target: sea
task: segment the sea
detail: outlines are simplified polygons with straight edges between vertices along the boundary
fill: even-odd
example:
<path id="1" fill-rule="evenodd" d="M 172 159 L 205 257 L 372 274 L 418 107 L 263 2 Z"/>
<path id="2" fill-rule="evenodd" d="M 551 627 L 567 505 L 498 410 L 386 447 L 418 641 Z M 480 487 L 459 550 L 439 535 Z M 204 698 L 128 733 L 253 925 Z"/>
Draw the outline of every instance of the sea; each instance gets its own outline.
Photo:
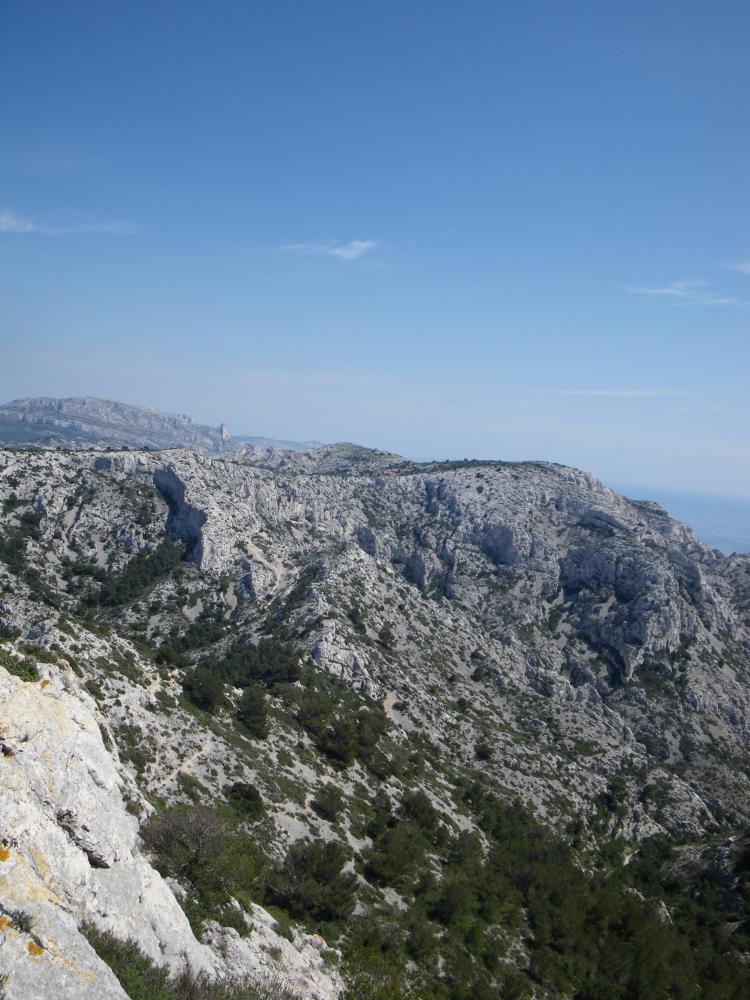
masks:
<path id="1" fill-rule="evenodd" d="M 654 500 L 664 507 L 672 517 L 688 525 L 702 541 L 728 555 L 734 553 L 750 553 L 750 499 L 687 492 L 626 484 L 608 484 L 619 492 L 632 499 L 643 499 Z"/>

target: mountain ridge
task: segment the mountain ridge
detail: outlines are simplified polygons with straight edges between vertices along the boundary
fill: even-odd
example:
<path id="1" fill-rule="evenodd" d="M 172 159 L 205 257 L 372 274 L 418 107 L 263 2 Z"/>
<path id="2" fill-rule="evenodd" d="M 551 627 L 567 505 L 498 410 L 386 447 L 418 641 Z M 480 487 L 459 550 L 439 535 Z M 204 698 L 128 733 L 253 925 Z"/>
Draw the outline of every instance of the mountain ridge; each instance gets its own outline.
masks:
<path id="1" fill-rule="evenodd" d="M 216 456 L 193 450 L 0 451 L 0 620 L 6 657 L 31 657 L 55 693 L 60 685 L 95 713 L 145 804 L 137 808 L 143 851 L 189 914 L 196 945 L 230 949 L 238 970 L 279 974 L 294 993 L 308 931 L 323 931 L 349 986 L 318 964 L 314 988 L 323 1000 L 352 996 L 373 934 L 387 927 L 399 962 L 386 964 L 384 997 L 514 996 L 567 999 L 599 978 L 600 995 L 622 997 L 598 964 L 545 952 L 543 924 L 533 916 L 554 875 L 550 868 L 512 923 L 487 916 L 453 924 L 450 886 L 469 877 L 455 858 L 500 851 L 553 834 L 575 854 L 566 878 L 583 869 L 623 885 L 615 900 L 658 899 L 649 936 L 663 925 L 692 941 L 673 871 L 689 872 L 687 896 L 699 885 L 723 886 L 717 927 L 749 918 L 740 865 L 750 813 L 750 556 L 723 556 L 652 502 L 627 500 L 586 472 L 545 462 L 470 461 L 419 463 L 349 443 L 307 451 L 243 450 Z M 263 811 L 239 820 L 233 842 L 241 846 L 249 834 L 264 858 L 254 889 L 225 873 L 225 896 L 211 895 L 199 870 L 187 878 L 159 846 L 158 823 L 179 823 L 180 809 L 234 810 L 237 794 Z M 342 908 L 320 911 L 320 899 L 293 895 L 310 844 L 327 845 L 341 871 L 319 875 Z M 107 931 L 154 948 L 148 927 L 104 916 L 58 868 L 68 903 Z M 272 937 L 242 937 L 245 921 L 274 928 L 266 906 L 293 922 L 287 973 L 263 947 L 282 948 Z M 109 859 L 107 844 L 92 844 L 85 814 L 60 819 L 48 819 L 98 858 Z M 635 879 L 655 843 L 679 852 L 659 883 Z M 25 884 L 0 872 L 0 906 L 21 906 Z M 462 937 L 470 923 L 492 937 L 501 965 Z M 24 767 L 21 725 L 1 736 Z M 409 911 L 432 944 L 424 954 L 415 947 Z M 20 859 L 28 857 L 22 832 L 8 831 Z M 244 871 L 251 856 L 240 846 L 230 871 Z M 726 974 L 744 988 L 730 951 L 724 958 Z M 520 846 L 509 871 L 525 871 L 528 859 Z M 524 823 L 521 839 L 491 832 Z M 46 911 L 27 897 L 24 905 L 43 923 Z M 716 997 L 736 996 L 724 977 Z M 89 954 L 69 927 L 71 949 Z M 434 947 L 442 957 L 444 972 L 435 973 Z M 685 974 L 707 981 L 698 967 Z"/>
<path id="2" fill-rule="evenodd" d="M 0 406 L 0 444 L 15 446 L 99 448 L 124 447 L 144 449 L 196 448 L 209 453 L 220 454 L 237 447 L 290 449 L 315 447 L 319 442 L 292 442 L 259 436 L 241 435 L 233 439 L 224 423 L 216 427 L 195 423 L 186 415 L 168 413 L 153 407 L 118 402 L 97 397 L 32 397 L 16 399 Z"/>

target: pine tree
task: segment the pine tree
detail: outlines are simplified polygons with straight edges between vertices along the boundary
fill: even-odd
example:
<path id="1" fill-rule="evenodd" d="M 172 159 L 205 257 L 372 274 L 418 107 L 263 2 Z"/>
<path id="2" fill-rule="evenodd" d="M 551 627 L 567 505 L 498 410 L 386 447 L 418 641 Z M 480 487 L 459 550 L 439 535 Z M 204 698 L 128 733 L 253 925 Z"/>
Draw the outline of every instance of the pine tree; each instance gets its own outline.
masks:
<path id="1" fill-rule="evenodd" d="M 268 735 L 268 708 L 266 696 L 262 687 L 257 684 L 252 684 L 244 690 L 237 707 L 237 718 L 251 735 L 259 739 L 265 739 Z"/>

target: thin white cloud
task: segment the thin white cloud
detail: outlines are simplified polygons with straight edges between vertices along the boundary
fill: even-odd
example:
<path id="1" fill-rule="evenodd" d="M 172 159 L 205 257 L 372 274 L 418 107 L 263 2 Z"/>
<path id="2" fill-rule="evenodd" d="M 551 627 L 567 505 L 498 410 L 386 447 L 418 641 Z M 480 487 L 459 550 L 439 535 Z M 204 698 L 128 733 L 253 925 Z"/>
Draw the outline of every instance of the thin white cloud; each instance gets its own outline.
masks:
<path id="1" fill-rule="evenodd" d="M 670 298 L 686 304 L 711 305 L 742 305 L 746 304 L 735 297 L 708 291 L 708 283 L 700 278 L 695 280 L 679 281 L 661 286 L 627 286 L 623 289 L 629 294 L 655 297 Z"/>
<path id="2" fill-rule="evenodd" d="M 683 281 L 675 282 L 665 286 L 627 286 L 624 290 L 631 294 L 655 296 L 663 296 L 679 298 L 688 298 L 693 296 L 706 286 L 706 282 L 701 280 L 694 280 L 692 281 Z"/>
<path id="3" fill-rule="evenodd" d="M 353 240 L 347 243 L 306 243 L 290 244 L 281 248 L 282 252 L 313 256 L 324 256 L 346 261 L 359 258 L 377 246 L 377 241 L 371 240 Z"/>
<path id="4" fill-rule="evenodd" d="M 91 221 L 83 221 L 62 225 L 52 225 L 40 222 L 32 218 L 20 215 L 8 209 L 0 209 L 0 234 L 61 236 L 70 235 L 131 235 L 137 233 L 137 227 L 132 223 L 125 220 Z"/>
<path id="5" fill-rule="evenodd" d="M 750 259 L 746 259 L 732 264 L 726 265 L 729 269 L 737 271 L 746 275 L 750 276 Z"/>
<path id="6" fill-rule="evenodd" d="M 656 389 L 634 388 L 599 388 L 589 389 L 567 388 L 538 389 L 539 392 L 548 395 L 583 397 L 634 398 L 674 397 L 678 396 L 695 395 L 695 391 L 680 389 Z"/>

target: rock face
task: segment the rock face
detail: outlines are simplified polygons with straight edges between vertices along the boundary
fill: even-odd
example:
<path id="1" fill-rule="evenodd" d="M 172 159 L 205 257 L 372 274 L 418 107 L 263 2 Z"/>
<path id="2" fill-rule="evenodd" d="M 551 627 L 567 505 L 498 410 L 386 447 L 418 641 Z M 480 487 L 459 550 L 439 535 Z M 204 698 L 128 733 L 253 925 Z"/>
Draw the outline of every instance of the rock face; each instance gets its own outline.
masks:
<path id="1" fill-rule="evenodd" d="M 40 663 L 41 681 L 24 682 L 0 667 L 0 727 L 2 788 L 0 795 L 0 969 L 8 977 L 4 991 L 8 1000 L 122 1000 L 127 997 L 108 967 L 97 956 L 78 928 L 87 921 L 122 940 L 133 939 L 150 959 L 176 969 L 185 961 L 197 972 L 204 970 L 215 977 L 277 974 L 285 986 L 317 1000 L 329 1000 L 338 994 L 337 981 L 324 971 L 319 948 L 301 934 L 292 943 L 274 931 L 275 921 L 262 907 L 254 906 L 249 916 L 251 938 L 241 938 L 236 931 L 213 925 L 204 944 L 198 942 L 169 885 L 153 868 L 140 849 L 138 816 L 151 811 L 130 774 L 117 758 L 103 717 L 70 670 Z M 14 926 L 12 915 L 21 912 L 31 919 L 28 932 Z M 283 977 L 269 960 L 268 953 L 277 949 L 283 957 Z"/>
<path id="2" fill-rule="evenodd" d="M 80 922 L 89 921 L 124 938 L 133 938 L 154 961 L 176 963 L 182 954 L 198 969 L 213 969 L 216 963 L 210 950 L 196 942 L 189 924 L 168 886 L 143 856 L 138 847 L 138 821 L 126 808 L 126 801 L 143 808 L 143 802 L 133 780 L 104 746 L 93 699 L 78 689 L 74 675 L 49 670 L 40 682 L 29 684 L 0 669 L 0 726 L 2 730 L 2 861 L 0 865 L 0 906 L 5 913 L 22 910 L 34 920 L 31 933 L 21 933 L 5 920 L 2 967 L 10 974 L 6 989 L 9 999 L 52 996 L 95 1000 L 126 995 L 78 931 Z"/>
<path id="3" fill-rule="evenodd" d="M 0 484 L 9 503 L 39 519 L 39 539 L 27 542 L 27 557 L 66 603 L 59 575 L 72 557 L 116 571 L 166 535 L 180 539 L 198 574 L 189 585 L 196 608 L 219 609 L 236 634 L 253 637 L 284 607 L 289 627 L 318 666 L 376 697 L 394 689 L 411 702 L 414 719 L 439 735 L 454 713 L 433 690 L 438 677 L 452 676 L 453 694 L 474 706 L 500 697 L 511 714 L 519 699 L 533 698 L 556 741 L 577 730 L 597 748 L 597 757 L 581 769 L 579 761 L 558 761 L 574 809 L 615 769 L 671 761 L 676 798 L 686 801 L 678 786 L 688 777 L 704 800 L 743 810 L 745 779 L 739 769 L 718 768 L 712 746 L 723 740 L 728 752 L 745 754 L 750 706 L 748 687 L 750 557 L 726 557 L 704 545 L 656 504 L 627 500 L 584 472 L 544 463 L 473 462 L 415 465 L 395 455 L 339 444 L 305 452 L 242 451 L 218 460 L 190 451 L 0 455 Z M 498 757 L 508 762 L 503 784 L 546 801 L 546 775 L 526 774 L 525 750 L 497 731 Z M 15 582 L 12 602 L 0 596 L 0 619 L 22 631 L 34 623 L 36 606 L 25 602 L 26 583 Z M 187 628 L 191 614 L 165 611 L 142 618 L 149 640 L 157 644 Z M 396 640 L 388 651 L 377 639 L 387 622 Z M 159 603 L 174 601 L 172 583 L 157 588 Z M 122 625 L 134 624 L 145 609 L 126 611 Z M 353 627 L 352 605 L 363 609 L 364 625 Z M 458 720 L 470 739 L 470 718 Z"/>
<path id="4" fill-rule="evenodd" d="M 726 557 L 704 545 L 654 503 L 629 501 L 584 472 L 546 463 L 465 462 L 420 464 L 347 444 L 296 452 L 248 448 L 215 458 L 197 450 L 0 452 L 0 628 L 17 643 L 30 640 L 50 656 L 39 665 L 46 684 L 23 682 L 0 670 L 0 737 L 9 751 L 0 764 L 1 905 L 33 914 L 37 939 L 3 924 L 9 999 L 20 1000 L 20 975 L 34 969 L 39 997 L 119 997 L 118 988 L 76 929 L 84 919 L 136 941 L 153 959 L 174 965 L 183 951 L 197 968 L 279 974 L 300 995 L 330 1000 L 341 992 L 341 980 L 324 962 L 322 941 L 299 931 L 282 935 L 265 909 L 244 903 L 250 937 L 214 922 L 197 941 L 172 891 L 141 850 L 137 828 L 152 802 L 224 801 L 233 781 L 260 788 L 268 812 L 253 832 L 277 859 L 298 838 L 341 839 L 361 858 L 370 841 L 361 820 L 376 803 L 372 777 L 355 763 L 345 773 L 320 757 L 280 697 L 268 739 L 252 741 L 237 731 L 233 711 L 240 689 L 228 689 L 226 707 L 208 724 L 185 706 L 182 684 L 195 662 L 220 660 L 231 644 L 282 635 L 308 669 L 336 678 L 382 706 L 391 725 L 389 754 L 408 760 L 427 746 L 437 774 L 453 774 L 471 761 L 503 797 L 518 797 L 551 826 L 637 841 L 656 832 L 700 839 L 728 824 L 737 830 L 750 819 L 750 556 Z M 314 808 L 315 796 L 329 783 L 341 785 L 357 807 L 334 823 Z M 460 829 L 471 829 L 448 780 L 437 776 L 429 789 L 430 800 Z M 184 557 L 176 570 L 156 558 L 177 539 Z M 392 905 L 395 899 L 369 885 L 366 891 Z M 403 789 L 394 778 L 385 791 L 396 799 Z"/>

